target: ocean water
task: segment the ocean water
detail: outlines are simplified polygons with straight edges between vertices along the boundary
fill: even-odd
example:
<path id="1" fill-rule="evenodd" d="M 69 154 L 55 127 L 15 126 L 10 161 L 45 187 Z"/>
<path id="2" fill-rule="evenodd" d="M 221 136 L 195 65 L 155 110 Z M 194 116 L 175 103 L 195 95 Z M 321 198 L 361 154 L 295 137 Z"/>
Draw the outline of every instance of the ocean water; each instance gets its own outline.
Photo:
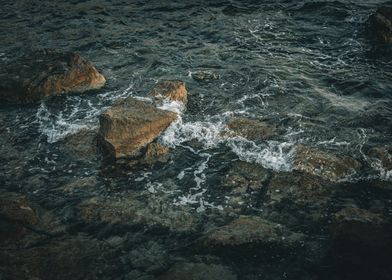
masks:
<path id="1" fill-rule="evenodd" d="M 107 80 L 106 86 L 96 92 L 51 98 L 26 106 L 0 105 L 0 123 L 2 143 L 0 184 L 4 190 L 28 192 L 43 208 L 56 214 L 75 231 L 86 232 L 93 238 L 106 238 L 103 227 L 88 231 L 78 223 L 67 220 L 72 207 L 90 197 L 122 197 L 126 194 L 143 195 L 144 202 L 152 197 L 161 196 L 164 205 L 176 212 L 185 207 L 190 215 L 206 219 L 220 217 L 230 203 L 230 197 L 219 191 L 219 182 L 233 162 L 244 161 L 262 166 L 272 174 L 293 172 L 293 160 L 299 144 L 355 158 L 363 164 L 360 171 L 343 180 L 349 184 L 364 180 L 380 180 L 387 183 L 392 182 L 392 172 L 365 152 L 372 148 L 391 145 L 392 127 L 392 53 L 390 47 L 375 44 L 366 36 L 366 20 L 383 1 L 249 1 L 101 1 L 18 1 L 0 1 L 0 63 L 6 63 L 32 49 L 55 48 L 78 52 L 92 61 Z M 173 150 L 169 163 L 153 167 L 139 167 L 106 173 L 106 167 L 100 152 L 86 156 L 83 150 L 67 150 L 66 142 L 84 131 L 96 131 L 100 114 L 116 100 L 130 96 L 144 99 L 156 83 L 165 79 L 180 79 L 186 83 L 189 93 L 187 109 L 177 103 L 166 103 L 160 108 L 179 112 L 179 117 L 157 140 Z M 234 117 L 242 117 L 263 119 L 276 126 L 280 132 L 270 139 L 256 142 L 228 134 L 227 121 Z M 149 271 L 153 264 L 117 268 L 119 253 L 106 261 L 116 267 L 112 279 L 122 279 L 137 268 L 142 275 L 156 276 L 168 266 Z M 241 261 L 230 263 L 236 272 L 245 271 L 244 279 L 303 279 L 279 276 L 260 276 Z M 99 179 L 93 188 L 77 188 L 66 194 L 58 189 L 71 182 L 93 176 Z M 220 75 L 218 80 L 196 81 L 191 75 L 200 71 Z M 159 232 L 151 238 L 159 243 L 164 239 L 177 240 L 178 236 Z M 253 203 L 244 213 L 258 213 L 266 210 L 258 203 Z M 266 270 L 273 275 L 282 268 L 272 266 Z M 86 140 L 82 137 L 75 140 L 82 143 Z M 138 228 L 129 231 L 141 232 Z"/>

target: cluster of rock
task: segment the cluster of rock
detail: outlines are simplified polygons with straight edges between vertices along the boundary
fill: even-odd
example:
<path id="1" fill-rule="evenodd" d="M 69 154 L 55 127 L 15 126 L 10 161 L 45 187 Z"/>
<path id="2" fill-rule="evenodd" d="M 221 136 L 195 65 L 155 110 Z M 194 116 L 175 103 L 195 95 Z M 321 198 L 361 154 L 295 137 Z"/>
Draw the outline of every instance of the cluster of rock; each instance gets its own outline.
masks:
<path id="1" fill-rule="evenodd" d="M 386 5 L 377 9 L 377 10 L 374 14 L 370 16 L 368 21 L 369 25 L 370 36 L 383 43 L 392 44 L 392 5 Z"/>

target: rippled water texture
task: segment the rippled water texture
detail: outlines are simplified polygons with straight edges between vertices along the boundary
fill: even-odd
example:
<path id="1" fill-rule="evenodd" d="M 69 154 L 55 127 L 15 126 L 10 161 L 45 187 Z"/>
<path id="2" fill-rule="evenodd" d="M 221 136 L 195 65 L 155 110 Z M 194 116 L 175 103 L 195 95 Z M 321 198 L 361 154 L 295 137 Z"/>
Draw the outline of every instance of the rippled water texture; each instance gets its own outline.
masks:
<path id="1" fill-rule="evenodd" d="M 238 159 L 258 164 L 274 172 L 292 171 L 296 144 L 301 144 L 351 156 L 365 163 L 361 171 L 345 179 L 351 182 L 366 179 L 392 180 L 391 172 L 367 157 L 363 151 L 376 146 L 391 145 L 392 127 L 392 54 L 389 48 L 374 45 L 365 34 L 366 20 L 383 1 L 169 1 L 17 1 L 0 1 L 0 59 L 2 64 L 35 48 L 56 48 L 78 52 L 92 61 L 107 78 L 107 86 L 93 93 L 52 98 L 26 107 L 0 105 L 1 152 L 0 157 L 2 162 L 0 184 L 7 190 L 22 190 L 33 194 L 42 205 L 63 217 L 70 214 L 67 207 L 95 195 L 122 197 L 123 192 L 139 190 L 151 195 L 164 194 L 173 208 L 186 206 L 193 212 L 209 215 L 210 211 L 223 211 L 228 199 L 218 195 L 215 186 L 230 164 Z M 86 149 L 68 149 L 66 143 L 73 134 L 81 142 L 78 132 L 98 128 L 98 115 L 112 104 L 114 100 L 129 96 L 146 97 L 154 84 L 163 79 L 179 79 L 185 81 L 190 94 L 188 108 L 158 141 L 174 149 L 170 163 L 154 169 L 139 168 L 102 176 L 101 153 L 85 156 Z M 239 137 L 227 137 L 225 122 L 234 116 L 263 119 L 277 126 L 281 132 L 270 140 L 252 142 Z M 97 175 L 100 179 L 94 189 L 76 189 L 66 195 L 55 190 L 73 180 Z M 195 81 L 191 74 L 198 71 L 217 73 L 220 79 L 208 81 Z M 256 211 L 262 211 L 257 204 L 249 207 Z"/>

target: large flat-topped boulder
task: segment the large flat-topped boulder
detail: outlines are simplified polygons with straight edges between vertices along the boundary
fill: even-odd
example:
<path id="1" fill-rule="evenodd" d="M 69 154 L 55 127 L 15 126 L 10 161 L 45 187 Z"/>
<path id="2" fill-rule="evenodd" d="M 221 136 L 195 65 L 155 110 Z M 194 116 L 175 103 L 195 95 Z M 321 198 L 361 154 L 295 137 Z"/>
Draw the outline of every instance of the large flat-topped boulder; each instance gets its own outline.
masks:
<path id="1" fill-rule="evenodd" d="M 131 157 L 137 156 L 141 154 L 141 149 L 158 137 L 162 131 L 163 131 L 177 118 L 177 114 L 173 112 L 158 109 L 151 104 L 150 104 L 131 97 L 116 103 L 109 109 L 100 116 L 100 125 L 99 134 L 100 142 L 104 148 L 112 158 Z"/>
<path id="2" fill-rule="evenodd" d="M 10 62 L 0 70 L 0 100 L 13 103 L 28 103 L 35 102 L 45 97 L 58 95 L 71 92 L 76 92 L 80 93 L 86 91 L 100 88 L 105 84 L 106 80 L 88 60 L 75 53 L 56 50 L 47 49 L 35 51 Z"/>

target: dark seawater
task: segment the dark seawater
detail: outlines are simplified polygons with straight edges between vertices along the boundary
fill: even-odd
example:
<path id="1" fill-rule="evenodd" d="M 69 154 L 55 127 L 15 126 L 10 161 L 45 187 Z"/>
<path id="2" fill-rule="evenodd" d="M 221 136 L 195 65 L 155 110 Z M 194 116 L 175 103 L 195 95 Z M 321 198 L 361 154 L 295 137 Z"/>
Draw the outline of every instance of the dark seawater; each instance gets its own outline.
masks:
<path id="1" fill-rule="evenodd" d="M 0 189 L 23 192 L 54 222 L 59 232 L 51 237 L 26 242 L 23 249 L 3 249 L 15 259 L 14 270 L 40 259 L 40 279 L 155 279 L 177 262 L 199 262 L 223 264 L 231 269 L 239 279 L 357 279 L 361 277 L 350 265 L 339 265 L 328 253 L 328 217 L 318 223 L 311 221 L 301 212 L 312 211 L 291 206 L 268 207 L 263 200 L 263 192 L 240 199 L 240 208 L 228 207 L 234 198 L 219 185 L 233 163 L 239 160 L 257 164 L 267 168 L 270 177 L 283 172 L 292 173 L 295 147 L 300 144 L 353 157 L 362 163 L 361 170 L 345 179 L 333 202 L 324 211 L 331 214 L 349 201 L 371 209 L 374 201 L 382 203 L 387 220 L 392 218 L 391 192 L 368 191 L 366 182 L 381 181 L 388 185 L 392 180 L 392 171 L 384 168 L 365 153 L 371 148 L 392 145 L 392 50 L 388 47 L 374 44 L 366 37 L 366 19 L 384 1 L 187 1 L 4 1 L 0 2 L 0 64 L 4 64 L 32 49 L 55 48 L 78 52 L 92 61 L 107 78 L 107 86 L 93 93 L 52 98 L 26 107 L 0 105 Z M 154 84 L 163 79 L 179 79 L 185 81 L 190 94 L 188 108 L 175 123 L 158 140 L 173 149 L 171 161 L 166 164 L 128 168 L 120 164 L 112 166 L 105 163 L 99 151 L 73 147 L 72 142 L 89 146 L 81 131 L 98 129 L 98 115 L 112 104 L 113 100 L 129 96 L 146 97 Z M 222 225 L 240 214 L 261 216 L 282 224 L 293 230 L 306 234 L 306 250 L 298 249 L 297 257 L 278 257 L 274 251 L 259 255 L 249 251 L 228 251 L 221 254 L 199 251 L 192 247 L 192 242 L 208 229 Z M 265 119 L 277 126 L 281 132 L 271 140 L 256 142 L 222 136 L 225 122 L 233 116 Z M 45 251 L 58 241 L 87 243 L 88 253 L 80 264 L 66 269 L 30 252 L 39 246 Z M 81 206 L 93 202 L 97 209 L 116 204 L 120 210 L 104 217 L 87 219 L 80 214 Z M 205 82 L 194 81 L 191 74 L 198 71 L 217 73 L 221 79 Z M 133 209 L 142 219 L 134 222 L 123 217 L 124 209 Z M 371 266 L 369 272 L 376 279 L 388 279 L 385 273 Z M 0 279 L 8 279 L 7 265 L 1 265 Z M 62 251 L 67 255 L 67 244 Z"/>

